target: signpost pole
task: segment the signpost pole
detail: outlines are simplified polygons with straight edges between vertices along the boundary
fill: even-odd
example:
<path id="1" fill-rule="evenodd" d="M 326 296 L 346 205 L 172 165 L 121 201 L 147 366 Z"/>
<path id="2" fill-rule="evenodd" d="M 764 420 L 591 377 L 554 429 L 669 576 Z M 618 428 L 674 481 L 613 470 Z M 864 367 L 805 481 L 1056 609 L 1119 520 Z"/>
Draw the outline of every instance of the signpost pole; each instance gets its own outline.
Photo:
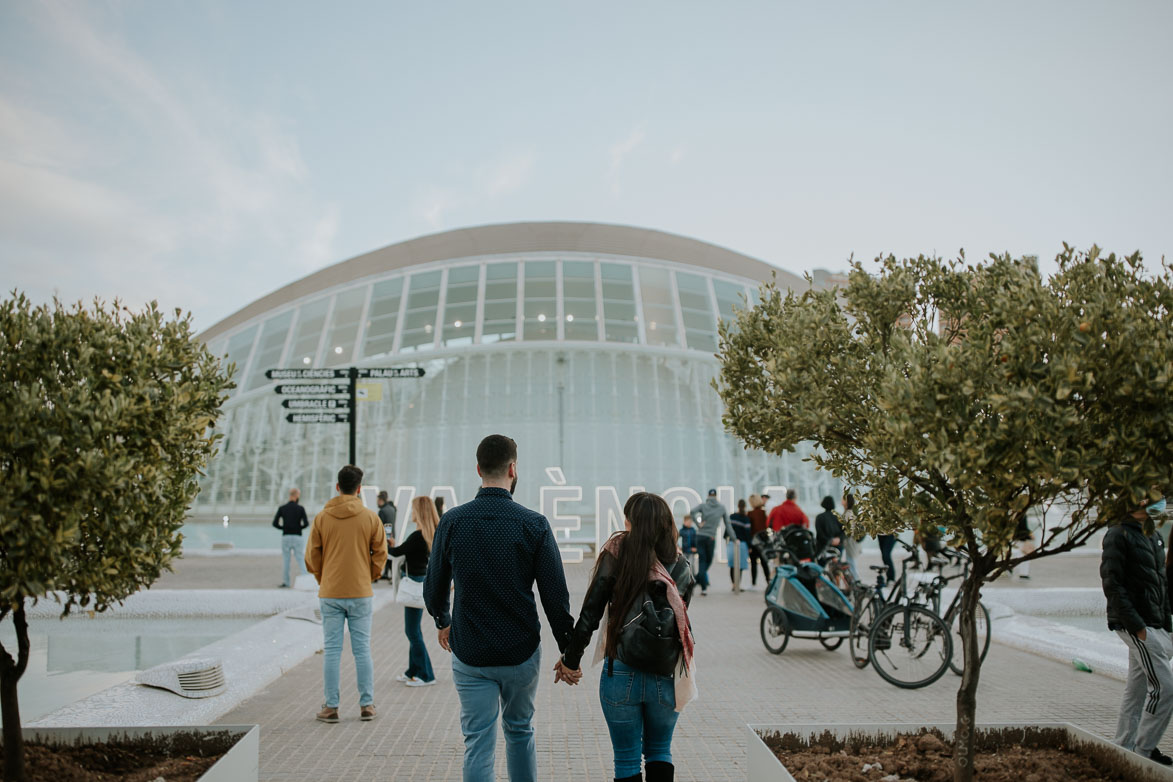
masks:
<path id="1" fill-rule="evenodd" d="M 349 428 L 349 464 L 354 465 L 356 462 L 356 438 L 357 402 L 357 387 L 358 369 L 355 367 L 350 367 L 348 372 L 349 382 L 349 401 L 350 405 Z"/>

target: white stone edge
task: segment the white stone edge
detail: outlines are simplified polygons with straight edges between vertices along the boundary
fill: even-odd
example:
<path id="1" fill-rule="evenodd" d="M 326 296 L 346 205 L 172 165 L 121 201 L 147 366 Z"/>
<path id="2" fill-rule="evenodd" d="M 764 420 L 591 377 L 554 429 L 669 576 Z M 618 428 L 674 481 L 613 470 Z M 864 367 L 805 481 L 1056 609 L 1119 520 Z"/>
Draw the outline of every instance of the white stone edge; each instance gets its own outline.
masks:
<path id="1" fill-rule="evenodd" d="M 894 735 L 901 732 L 911 732 L 926 728 L 936 728 L 949 739 L 956 725 L 941 723 L 860 723 L 850 724 L 828 723 L 748 723 L 747 727 L 747 782 L 798 782 L 760 737 L 762 732 L 792 733 L 809 736 L 829 731 L 839 737 L 855 733 L 871 733 L 879 735 Z M 977 723 L 977 730 L 994 730 L 1010 728 L 1060 728 L 1066 730 L 1072 739 L 1113 749 L 1119 753 L 1121 760 L 1136 772 L 1138 782 L 1166 782 L 1173 779 L 1173 769 L 1159 765 L 1136 754 L 1119 748 L 1109 740 L 1068 722 Z"/>
<path id="2" fill-rule="evenodd" d="M 210 725 L 323 648 L 322 625 L 287 616 L 299 610 L 294 608 L 192 652 L 184 657 L 218 657 L 222 662 L 228 689 L 220 695 L 203 699 L 188 699 L 167 691 L 125 681 L 62 708 L 28 724 L 28 728 L 57 727 L 129 727 Z M 375 589 L 373 607 L 376 611 L 394 602 L 394 595 L 391 589 Z M 306 693 L 307 710 L 320 703 L 321 692 Z"/>

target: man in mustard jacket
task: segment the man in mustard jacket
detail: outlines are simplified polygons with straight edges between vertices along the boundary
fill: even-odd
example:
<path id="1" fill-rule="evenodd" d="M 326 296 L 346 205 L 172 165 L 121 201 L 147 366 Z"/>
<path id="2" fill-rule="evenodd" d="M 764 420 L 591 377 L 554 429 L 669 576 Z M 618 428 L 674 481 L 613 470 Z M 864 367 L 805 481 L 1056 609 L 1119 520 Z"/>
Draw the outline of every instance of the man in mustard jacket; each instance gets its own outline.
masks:
<path id="1" fill-rule="evenodd" d="M 318 581 L 324 640 L 324 656 L 323 665 L 325 704 L 315 719 L 329 723 L 338 723 L 339 677 L 344 622 L 349 629 L 352 652 L 355 658 L 361 720 L 373 720 L 376 715 L 373 699 L 373 667 L 370 650 L 370 637 L 373 597 L 372 584 L 381 575 L 387 556 L 386 540 L 383 526 L 375 512 L 364 507 L 359 497 L 363 472 L 357 466 L 347 465 L 340 470 L 336 487 L 339 494 L 328 502 L 314 520 L 305 556 L 306 568 Z"/>

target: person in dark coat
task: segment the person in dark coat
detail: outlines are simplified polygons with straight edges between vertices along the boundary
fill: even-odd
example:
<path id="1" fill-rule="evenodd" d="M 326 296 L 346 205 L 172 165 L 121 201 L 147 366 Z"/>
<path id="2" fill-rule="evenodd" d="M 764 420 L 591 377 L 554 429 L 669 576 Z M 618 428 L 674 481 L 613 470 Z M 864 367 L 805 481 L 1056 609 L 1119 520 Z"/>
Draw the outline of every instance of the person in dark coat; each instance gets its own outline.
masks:
<path id="1" fill-rule="evenodd" d="M 303 574 L 306 572 L 303 561 L 303 540 L 302 531 L 309 526 L 308 516 L 303 506 L 299 504 L 300 494 L 299 489 L 291 488 L 289 494 L 289 502 L 279 507 L 272 523 L 273 527 L 282 531 L 282 540 L 283 580 L 279 587 L 286 588 L 291 587 L 290 567 L 291 556 L 297 564 L 298 571 Z"/>
<path id="2" fill-rule="evenodd" d="M 835 505 L 834 498 L 825 495 L 821 502 L 821 507 L 825 510 L 817 516 L 815 521 L 816 541 L 816 551 L 821 551 L 828 546 L 841 546 L 845 532 L 842 524 L 834 511 Z"/>
<path id="3" fill-rule="evenodd" d="M 1114 743 L 1163 765 L 1173 765 L 1173 760 L 1157 748 L 1173 715 L 1173 684 L 1170 599 L 1165 546 L 1149 517 L 1164 514 L 1165 502 L 1163 496 L 1159 501 L 1133 511 L 1108 530 L 1104 537 L 1100 573 L 1107 604 L 1108 627 L 1120 637 L 1129 650 L 1129 664 Z"/>

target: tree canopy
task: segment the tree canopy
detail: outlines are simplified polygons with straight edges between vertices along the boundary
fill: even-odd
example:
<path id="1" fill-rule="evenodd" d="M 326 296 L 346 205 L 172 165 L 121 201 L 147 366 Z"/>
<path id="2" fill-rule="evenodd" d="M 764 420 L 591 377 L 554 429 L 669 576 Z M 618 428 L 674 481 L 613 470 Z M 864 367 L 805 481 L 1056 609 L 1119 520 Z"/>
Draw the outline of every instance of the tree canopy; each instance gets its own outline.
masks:
<path id="1" fill-rule="evenodd" d="M 859 522 L 870 531 L 895 531 L 927 522 L 943 526 L 956 542 L 975 543 L 994 560 L 1005 554 L 1021 516 L 1059 498 L 1072 504 L 1071 523 L 1046 530 L 1051 550 L 1080 544 L 1098 526 L 1141 504 L 1153 486 L 1166 487 L 1173 481 L 1173 324 L 1173 288 L 1164 262 L 1159 276 L 1146 276 L 1139 254 L 1122 258 L 1097 250 L 1079 253 L 1065 246 L 1056 275 L 1044 281 L 1034 260 L 993 256 L 982 266 L 922 256 L 914 259 L 883 258 L 874 276 L 855 263 L 845 289 L 781 293 L 773 284 L 763 288 L 759 302 L 722 329 L 720 393 L 726 405 L 725 425 L 748 445 L 776 453 L 792 450 L 803 440 L 822 446 L 815 461 L 867 495 L 858 512 Z"/>

